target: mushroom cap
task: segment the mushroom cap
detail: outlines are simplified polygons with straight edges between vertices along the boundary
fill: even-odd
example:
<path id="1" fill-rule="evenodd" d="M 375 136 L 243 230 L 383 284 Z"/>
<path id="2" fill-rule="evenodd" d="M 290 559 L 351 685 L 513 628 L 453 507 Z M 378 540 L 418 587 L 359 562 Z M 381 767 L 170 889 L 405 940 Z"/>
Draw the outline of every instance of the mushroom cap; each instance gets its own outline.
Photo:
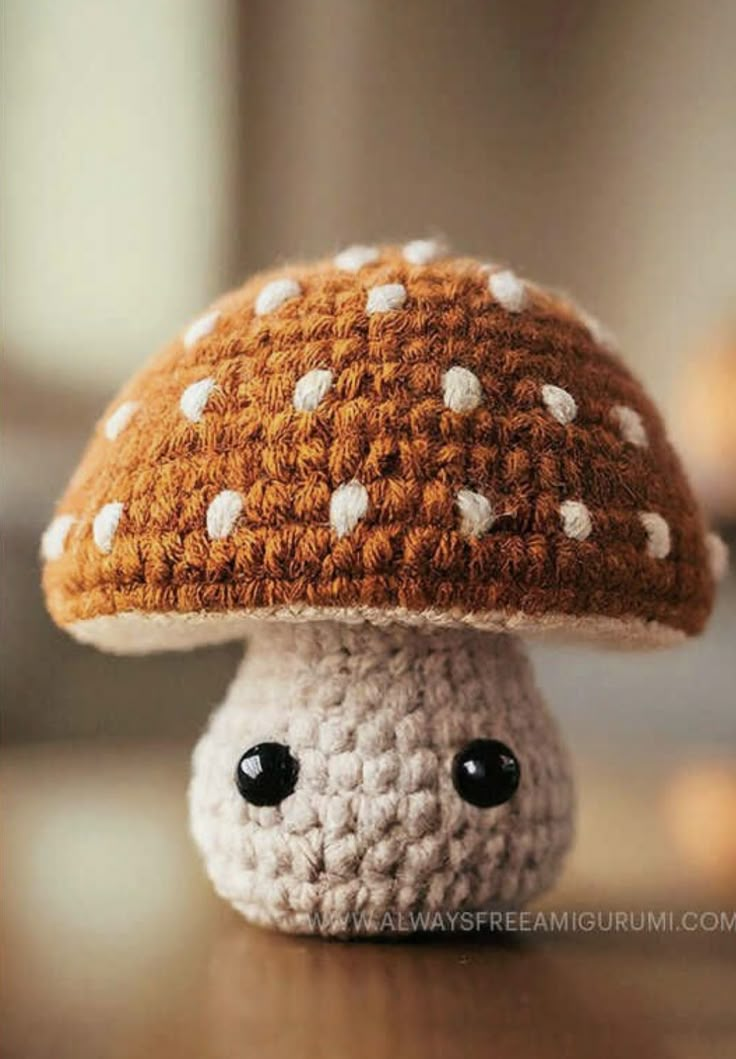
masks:
<path id="1" fill-rule="evenodd" d="M 222 298 L 134 376 L 105 413 L 43 539 L 45 593 L 53 620 L 84 642 L 122 653 L 178 648 L 242 637 L 250 619 L 334 619 L 460 625 L 524 632 L 559 632 L 638 646 L 666 644 L 700 632 L 712 607 L 713 585 L 702 517 L 654 405 L 611 349 L 604 329 L 570 301 L 520 279 L 507 269 L 444 255 L 432 242 L 418 241 L 403 248 L 352 248 L 333 259 L 263 273 Z"/>

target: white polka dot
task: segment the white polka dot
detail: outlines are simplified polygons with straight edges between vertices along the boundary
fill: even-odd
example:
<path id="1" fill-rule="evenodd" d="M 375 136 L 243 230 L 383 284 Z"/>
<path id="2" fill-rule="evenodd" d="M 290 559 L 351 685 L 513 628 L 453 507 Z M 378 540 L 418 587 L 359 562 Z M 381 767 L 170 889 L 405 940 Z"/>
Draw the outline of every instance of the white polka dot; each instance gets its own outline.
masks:
<path id="1" fill-rule="evenodd" d="M 580 306 L 574 305 L 575 312 L 580 321 L 589 333 L 592 339 L 599 345 L 607 349 L 612 349 L 616 344 L 616 339 L 612 332 L 599 320 Z"/>
<path id="2" fill-rule="evenodd" d="M 383 313 L 399 309 L 404 305 L 407 294 L 405 287 L 401 284 L 393 283 L 373 287 L 369 291 L 366 306 L 366 312 L 370 314 Z"/>
<path id="3" fill-rule="evenodd" d="M 135 401 L 126 401 L 119 405 L 113 413 L 108 418 L 105 423 L 104 430 L 105 436 L 112 441 L 116 439 L 128 425 L 139 406 L 139 402 Z"/>
<path id="4" fill-rule="evenodd" d="M 460 366 L 452 366 L 443 374 L 442 379 L 443 396 L 445 405 L 454 412 L 463 413 L 473 411 L 483 401 L 483 393 L 480 381 L 473 372 Z"/>
<path id="5" fill-rule="evenodd" d="M 243 499 L 239 493 L 231 490 L 224 490 L 217 495 L 210 504 L 207 511 L 206 520 L 207 532 L 210 539 L 223 539 L 229 536 L 243 509 Z"/>
<path id="6" fill-rule="evenodd" d="M 211 333 L 221 315 L 219 310 L 213 309 L 201 316 L 191 323 L 184 333 L 183 337 L 183 341 L 186 348 L 190 349 L 206 336 Z"/>
<path id="7" fill-rule="evenodd" d="M 255 301 L 255 314 L 264 315 L 277 309 L 286 301 L 301 295 L 301 288 L 298 282 L 292 278 L 284 277 L 270 282 L 261 289 Z"/>
<path id="8" fill-rule="evenodd" d="M 712 575 L 715 581 L 721 581 L 725 576 L 728 570 L 729 562 L 729 550 L 727 545 L 723 539 L 716 533 L 711 532 L 706 535 L 705 541 L 709 565 Z"/>
<path id="9" fill-rule="evenodd" d="M 376 247 L 361 245 L 354 245 L 347 248 L 336 255 L 334 259 L 334 266 L 341 270 L 351 272 L 356 272 L 365 266 L 378 260 L 379 256 L 379 252 Z"/>
<path id="10" fill-rule="evenodd" d="M 120 502 L 111 502 L 104 505 L 95 516 L 93 523 L 93 539 L 99 550 L 106 554 L 110 553 L 115 535 L 125 506 Z"/>
<path id="11" fill-rule="evenodd" d="M 616 422 L 624 441 L 639 447 L 646 447 L 648 443 L 647 433 L 641 415 L 629 406 L 617 405 L 611 409 L 611 415 Z"/>
<path id="12" fill-rule="evenodd" d="M 442 251 L 442 246 L 437 240 L 427 239 L 420 239 L 411 241 L 403 246 L 402 253 L 404 258 L 408 263 L 419 266 L 428 264 L 441 255 Z"/>
<path id="13" fill-rule="evenodd" d="M 190 385 L 182 392 L 179 403 L 180 410 L 187 419 L 194 423 L 200 421 L 210 396 L 216 385 L 215 378 L 207 377 Z"/>
<path id="14" fill-rule="evenodd" d="M 509 312 L 519 312 L 524 308 L 527 298 L 525 284 L 512 270 L 505 270 L 491 274 L 488 284 L 490 291 L 496 300 Z"/>
<path id="15" fill-rule="evenodd" d="M 586 540 L 592 531 L 592 521 L 590 513 L 586 506 L 582 502 L 569 500 L 563 502 L 559 507 L 563 531 L 568 537 L 580 541 Z"/>
<path id="16" fill-rule="evenodd" d="M 333 492 L 330 502 L 329 520 L 338 537 L 341 538 L 353 530 L 358 523 L 365 515 L 368 509 L 368 493 L 364 486 L 356 480 L 346 484 L 341 485 Z"/>
<path id="17" fill-rule="evenodd" d="M 300 377 L 295 386 L 293 396 L 293 406 L 298 411 L 309 412 L 314 411 L 331 387 L 333 379 L 332 371 L 325 369 L 313 369 Z"/>
<path id="18" fill-rule="evenodd" d="M 67 536 L 76 519 L 71 515 L 66 514 L 55 517 L 42 535 L 41 544 L 41 556 L 47 561 L 59 559 L 63 554 Z"/>
<path id="19" fill-rule="evenodd" d="M 671 535 L 669 525 L 661 515 L 655 512 L 640 512 L 639 517 L 647 536 L 647 552 L 652 558 L 663 559 L 671 552 Z"/>
<path id="20" fill-rule="evenodd" d="M 568 424 L 574 420 L 578 412 L 576 401 L 568 391 L 555 385 L 548 384 L 541 387 L 541 392 L 543 401 L 552 416 L 563 425 Z"/>
<path id="21" fill-rule="evenodd" d="M 467 489 L 461 489 L 457 495 L 457 505 L 461 516 L 460 533 L 467 537 L 479 537 L 491 527 L 494 521 L 495 517 L 492 507 L 488 499 L 481 494 Z"/>

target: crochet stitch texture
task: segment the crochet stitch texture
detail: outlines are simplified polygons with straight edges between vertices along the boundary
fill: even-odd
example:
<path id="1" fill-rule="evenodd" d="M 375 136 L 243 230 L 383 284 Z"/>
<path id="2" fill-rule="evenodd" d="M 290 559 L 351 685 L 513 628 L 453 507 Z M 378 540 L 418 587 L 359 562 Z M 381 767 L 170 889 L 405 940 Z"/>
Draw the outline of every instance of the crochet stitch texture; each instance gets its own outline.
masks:
<path id="1" fill-rule="evenodd" d="M 555 880 L 572 837 L 572 788 L 567 755 L 536 687 L 521 645 L 515 637 L 471 630 L 386 628 L 317 621 L 311 624 L 275 624 L 257 629 L 241 669 L 195 751 L 190 792 L 191 828 L 216 890 L 251 921 L 289 931 L 331 934 L 371 934 L 398 930 L 400 920 L 416 929 L 438 912 L 446 925 L 452 912 L 520 906 Z M 477 737 L 499 739 L 512 748 L 521 763 L 521 783 L 512 800 L 489 810 L 467 804 L 452 785 L 451 765 L 454 752 Z M 240 753 L 265 739 L 286 744 L 299 763 L 297 789 L 278 806 L 251 806 L 239 796 L 232 776 Z"/>
<path id="2" fill-rule="evenodd" d="M 596 325 L 564 299 L 475 260 L 403 252 L 391 247 L 366 253 L 263 273 L 222 299 L 133 378 L 105 414 L 48 532 L 44 581 L 51 616 L 82 639 L 119 650 L 185 645 L 239 635 L 238 616 L 353 617 L 381 620 L 457 622 L 491 628 L 582 627 L 648 643 L 699 633 L 711 608 L 713 592 L 701 516 L 657 412 L 633 376 L 603 343 Z"/>

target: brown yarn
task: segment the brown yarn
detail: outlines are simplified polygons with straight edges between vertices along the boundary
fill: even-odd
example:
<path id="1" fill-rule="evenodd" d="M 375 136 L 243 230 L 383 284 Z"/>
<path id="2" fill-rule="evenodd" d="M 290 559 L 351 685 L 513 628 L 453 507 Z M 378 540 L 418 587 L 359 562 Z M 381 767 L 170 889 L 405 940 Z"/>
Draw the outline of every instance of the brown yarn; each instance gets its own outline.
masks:
<path id="1" fill-rule="evenodd" d="M 474 261 L 448 258 L 415 267 L 391 247 L 356 273 L 340 271 L 329 261 L 257 276 L 218 303 L 221 315 L 212 332 L 187 349 L 179 337 L 133 378 L 107 412 L 126 400 L 141 402 L 129 425 L 111 442 L 99 427 L 57 511 L 75 517 L 61 556 L 45 563 L 44 584 L 50 613 L 61 626 L 124 612 L 165 613 L 229 612 L 279 606 L 506 614 L 590 616 L 654 622 L 688 634 L 700 632 L 711 608 L 713 585 L 707 563 L 702 518 L 656 409 L 619 359 L 596 342 L 572 306 L 529 285 L 524 310 L 510 313 L 490 294 L 487 270 Z M 333 490 L 355 479 L 368 490 L 368 511 L 351 532 L 339 539 L 328 519 Z M 453 412 L 443 403 L 442 374 L 454 365 L 471 370 L 482 384 L 482 403 L 470 412 Z M 244 508 L 229 537 L 211 540 L 206 531 L 207 506 L 227 488 L 241 494 Z M 478 538 L 462 535 L 456 495 L 467 488 L 489 499 L 496 521 Z M 292 397 L 298 378 L 313 368 L 331 369 L 333 385 L 313 412 L 295 411 Z M 253 303 L 266 282 L 286 276 L 296 278 L 303 292 L 260 317 Z M 192 424 L 180 411 L 179 401 L 184 388 L 210 375 L 217 381 L 200 421 Z M 113 500 L 125 506 L 108 555 L 94 543 L 91 524 L 99 509 Z M 370 315 L 365 312 L 369 287 L 402 282 L 408 294 L 402 309 Z M 559 507 L 566 500 L 582 501 L 590 513 L 593 531 L 582 541 L 564 534 Z M 663 559 L 651 555 L 640 512 L 656 512 L 670 525 L 671 548 Z M 565 425 L 552 416 L 540 396 L 543 385 L 559 386 L 575 397 L 577 417 Z M 640 414 L 649 443 L 644 447 L 625 440 L 612 409 L 622 404 Z"/>

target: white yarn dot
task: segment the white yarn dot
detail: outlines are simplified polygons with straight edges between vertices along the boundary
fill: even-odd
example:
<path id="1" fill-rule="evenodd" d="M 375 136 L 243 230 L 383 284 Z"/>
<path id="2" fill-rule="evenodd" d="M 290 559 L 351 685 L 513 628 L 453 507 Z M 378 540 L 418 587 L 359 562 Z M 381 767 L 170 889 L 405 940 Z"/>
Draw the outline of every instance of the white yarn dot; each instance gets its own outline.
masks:
<path id="1" fill-rule="evenodd" d="M 110 553 L 124 508 L 123 502 L 109 502 L 100 509 L 93 521 L 93 539 L 99 550 L 106 554 Z"/>
<path id="2" fill-rule="evenodd" d="M 405 302 L 407 294 L 405 287 L 397 282 L 373 287 L 369 290 L 366 305 L 366 312 L 369 314 L 384 313 L 402 308 Z"/>
<path id="3" fill-rule="evenodd" d="M 671 537 L 670 528 L 667 522 L 658 512 L 640 512 L 639 517 L 647 536 L 647 554 L 657 559 L 665 559 L 671 550 Z"/>
<path id="4" fill-rule="evenodd" d="M 575 311 L 580 321 L 596 343 L 604 348 L 609 349 L 613 348 L 616 344 L 616 339 L 612 332 L 600 321 L 594 316 L 580 306 L 574 305 Z"/>
<path id="5" fill-rule="evenodd" d="M 592 518 L 586 505 L 579 501 L 567 500 L 562 503 L 559 510 L 564 534 L 574 540 L 583 541 L 589 537 L 592 531 Z"/>
<path id="6" fill-rule="evenodd" d="M 114 441 L 128 425 L 139 406 L 139 402 L 135 401 L 127 401 L 120 404 L 108 418 L 105 423 L 104 430 L 105 435 L 108 440 Z"/>
<path id="7" fill-rule="evenodd" d="M 705 541 L 709 564 L 712 575 L 715 581 L 721 581 L 725 576 L 727 572 L 729 564 L 729 550 L 727 545 L 723 539 L 716 533 L 710 532 L 706 536 Z"/>
<path id="8" fill-rule="evenodd" d="M 483 399 L 483 393 L 481 383 L 475 374 L 468 369 L 457 365 L 449 368 L 442 376 L 443 399 L 446 406 L 453 411 L 460 413 L 470 412 L 480 405 Z"/>
<path id="9" fill-rule="evenodd" d="M 489 289 L 493 296 L 507 311 L 515 313 L 521 311 L 526 303 L 526 288 L 524 282 L 512 270 L 503 270 L 491 274 L 488 283 Z"/>
<path id="10" fill-rule="evenodd" d="M 231 490 L 224 490 L 217 495 L 208 506 L 206 517 L 207 533 L 210 539 L 216 540 L 228 537 L 235 525 L 243 509 L 243 498 L 238 492 Z"/>
<path id="11" fill-rule="evenodd" d="M 255 301 L 255 311 L 257 315 L 263 315 L 274 311 L 286 301 L 301 295 L 301 288 L 298 282 L 291 278 L 285 277 L 271 281 L 261 289 Z"/>
<path id="12" fill-rule="evenodd" d="M 360 520 L 366 515 L 368 508 L 368 493 L 364 486 L 357 480 L 352 482 L 340 485 L 332 494 L 330 502 L 329 520 L 338 537 L 341 538 L 353 530 Z"/>
<path id="13" fill-rule="evenodd" d="M 574 420 L 578 412 L 576 401 L 568 391 L 555 385 L 549 384 L 542 386 L 541 391 L 543 401 L 551 415 L 559 422 L 564 425 L 568 424 Z"/>
<path id="14" fill-rule="evenodd" d="M 191 348 L 210 333 L 211 333 L 221 315 L 219 310 L 213 309 L 199 317 L 191 323 L 184 333 L 183 338 L 184 345 L 187 349 Z"/>
<path id="15" fill-rule="evenodd" d="M 207 377 L 190 385 L 182 392 L 179 403 L 180 410 L 187 419 L 195 423 L 201 419 L 210 396 L 216 385 L 215 378 Z"/>
<path id="16" fill-rule="evenodd" d="M 461 489 L 457 495 L 457 505 L 461 516 L 460 533 L 467 537 L 479 537 L 491 527 L 495 519 L 491 502 L 483 495 L 467 489 Z"/>
<path id="17" fill-rule="evenodd" d="M 336 255 L 333 260 L 334 266 L 341 270 L 351 272 L 356 272 L 366 265 L 375 262 L 379 256 L 379 252 L 376 247 L 363 245 L 354 245 L 345 249 Z"/>
<path id="18" fill-rule="evenodd" d="M 646 447 L 648 443 L 647 433 L 641 415 L 629 406 L 617 405 L 611 409 L 611 414 L 617 425 L 624 441 L 639 447 Z"/>
<path id="19" fill-rule="evenodd" d="M 331 387 L 333 379 L 332 371 L 325 369 L 313 369 L 300 377 L 295 386 L 293 396 L 293 406 L 298 411 L 309 412 L 314 411 Z"/>
<path id="20" fill-rule="evenodd" d="M 428 264 L 437 258 L 441 254 L 442 250 L 441 244 L 436 240 L 430 239 L 419 239 L 411 241 L 404 245 L 402 252 L 403 257 L 408 263 L 419 266 Z"/>
<path id="21" fill-rule="evenodd" d="M 41 554 L 44 560 L 49 561 L 58 559 L 62 556 L 69 531 L 76 520 L 74 516 L 66 514 L 55 517 L 42 535 L 41 544 Z"/>

